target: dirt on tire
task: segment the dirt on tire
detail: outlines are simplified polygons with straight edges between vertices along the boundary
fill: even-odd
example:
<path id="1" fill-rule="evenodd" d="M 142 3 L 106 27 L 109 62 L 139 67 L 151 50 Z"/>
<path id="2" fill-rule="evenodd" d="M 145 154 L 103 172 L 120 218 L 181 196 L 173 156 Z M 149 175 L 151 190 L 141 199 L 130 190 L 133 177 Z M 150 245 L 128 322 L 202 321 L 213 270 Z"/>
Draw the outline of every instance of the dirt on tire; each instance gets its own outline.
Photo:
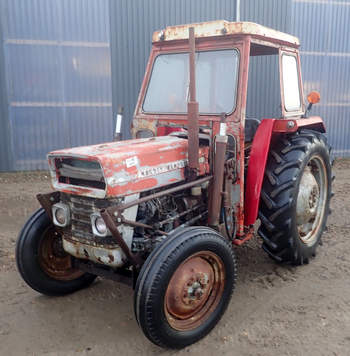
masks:
<path id="1" fill-rule="evenodd" d="M 331 202 L 332 215 L 328 219 L 328 228 L 322 237 L 323 245 L 318 248 L 316 257 L 307 265 L 297 267 L 275 264 L 261 249 L 261 240 L 258 236 L 241 247 L 236 248 L 238 263 L 238 278 L 234 295 L 222 319 L 213 331 L 201 341 L 180 351 L 168 351 L 151 344 L 143 335 L 134 318 L 132 289 L 124 285 L 98 278 L 89 288 L 64 297 L 45 297 L 30 289 L 20 277 L 16 269 L 14 252 L 17 235 L 26 220 L 39 206 L 35 198 L 36 193 L 51 191 L 48 174 L 44 172 L 34 173 L 0 173 L 0 355 L 93 355 L 97 354 L 112 355 L 172 355 L 199 354 L 203 356 L 215 354 L 226 355 L 349 355 L 350 345 L 350 286 L 349 282 L 350 266 L 350 160 L 337 160 L 334 167 L 336 178 L 333 187 L 335 195 Z"/>

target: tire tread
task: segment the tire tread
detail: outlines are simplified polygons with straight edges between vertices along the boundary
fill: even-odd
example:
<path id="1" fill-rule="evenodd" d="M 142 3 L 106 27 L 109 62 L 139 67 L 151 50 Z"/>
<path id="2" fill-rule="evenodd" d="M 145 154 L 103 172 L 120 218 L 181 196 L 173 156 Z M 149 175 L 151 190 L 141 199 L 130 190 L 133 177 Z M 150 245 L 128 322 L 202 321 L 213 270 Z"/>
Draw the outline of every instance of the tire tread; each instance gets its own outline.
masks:
<path id="1" fill-rule="evenodd" d="M 264 180 L 261 192 L 261 197 L 259 211 L 259 216 L 261 223 L 258 232 L 263 241 L 262 247 L 272 258 L 278 262 L 288 262 L 294 264 L 304 264 L 309 262 L 310 257 L 315 254 L 316 246 L 306 255 L 297 250 L 295 242 L 292 236 L 292 223 L 291 214 L 293 207 L 293 197 L 295 193 L 296 186 L 302 165 L 310 149 L 316 146 L 325 152 L 330 152 L 330 148 L 324 135 L 319 132 L 307 129 L 303 129 L 295 134 L 283 137 L 271 147 L 266 167 Z M 330 191 L 328 192 L 330 198 Z"/>

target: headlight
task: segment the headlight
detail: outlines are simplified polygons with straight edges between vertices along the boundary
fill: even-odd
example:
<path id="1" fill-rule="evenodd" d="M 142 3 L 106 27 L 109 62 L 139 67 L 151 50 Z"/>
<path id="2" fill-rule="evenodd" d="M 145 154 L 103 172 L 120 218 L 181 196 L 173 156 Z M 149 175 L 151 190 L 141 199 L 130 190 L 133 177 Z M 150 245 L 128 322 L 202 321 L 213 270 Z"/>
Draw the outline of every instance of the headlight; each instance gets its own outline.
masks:
<path id="1" fill-rule="evenodd" d="M 52 206 L 52 211 L 53 221 L 55 225 L 62 227 L 69 225 L 70 221 L 70 210 L 68 205 L 61 203 L 57 203 Z"/>
<path id="2" fill-rule="evenodd" d="M 112 235 L 111 234 L 104 221 L 100 214 L 96 213 L 92 213 L 90 217 L 92 226 L 93 234 L 97 236 L 104 237 L 110 235 Z"/>

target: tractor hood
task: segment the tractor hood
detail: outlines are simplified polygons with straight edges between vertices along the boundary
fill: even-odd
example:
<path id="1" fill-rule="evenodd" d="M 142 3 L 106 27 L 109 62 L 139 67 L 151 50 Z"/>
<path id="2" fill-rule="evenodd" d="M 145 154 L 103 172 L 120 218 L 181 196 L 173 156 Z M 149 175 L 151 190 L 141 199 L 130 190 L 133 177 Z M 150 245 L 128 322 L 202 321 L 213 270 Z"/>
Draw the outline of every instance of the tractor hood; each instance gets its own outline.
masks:
<path id="1" fill-rule="evenodd" d="M 97 198 L 106 198 L 119 197 L 165 186 L 182 181 L 185 177 L 184 172 L 185 167 L 188 163 L 188 140 L 173 136 L 162 136 L 150 138 L 114 142 L 97 145 L 79 147 L 54 151 L 48 154 L 49 165 L 53 188 L 56 190 L 71 194 L 87 196 Z M 208 161 L 208 147 L 201 147 L 199 156 L 200 168 L 200 176 L 209 172 Z"/>

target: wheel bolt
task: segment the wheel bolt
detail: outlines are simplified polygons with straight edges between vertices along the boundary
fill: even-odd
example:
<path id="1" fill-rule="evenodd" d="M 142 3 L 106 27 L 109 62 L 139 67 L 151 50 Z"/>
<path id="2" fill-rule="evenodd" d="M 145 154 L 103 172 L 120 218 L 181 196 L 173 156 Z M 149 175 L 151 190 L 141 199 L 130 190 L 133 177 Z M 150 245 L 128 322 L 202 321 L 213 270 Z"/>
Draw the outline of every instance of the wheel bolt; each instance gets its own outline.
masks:
<path id="1" fill-rule="evenodd" d="M 199 288 L 200 287 L 200 283 L 196 281 L 196 282 L 193 283 L 192 288 L 195 289 Z"/>
<path id="2" fill-rule="evenodd" d="M 197 299 L 200 299 L 201 298 L 203 294 L 203 290 L 201 288 L 197 288 L 195 292 L 195 295 Z"/>

